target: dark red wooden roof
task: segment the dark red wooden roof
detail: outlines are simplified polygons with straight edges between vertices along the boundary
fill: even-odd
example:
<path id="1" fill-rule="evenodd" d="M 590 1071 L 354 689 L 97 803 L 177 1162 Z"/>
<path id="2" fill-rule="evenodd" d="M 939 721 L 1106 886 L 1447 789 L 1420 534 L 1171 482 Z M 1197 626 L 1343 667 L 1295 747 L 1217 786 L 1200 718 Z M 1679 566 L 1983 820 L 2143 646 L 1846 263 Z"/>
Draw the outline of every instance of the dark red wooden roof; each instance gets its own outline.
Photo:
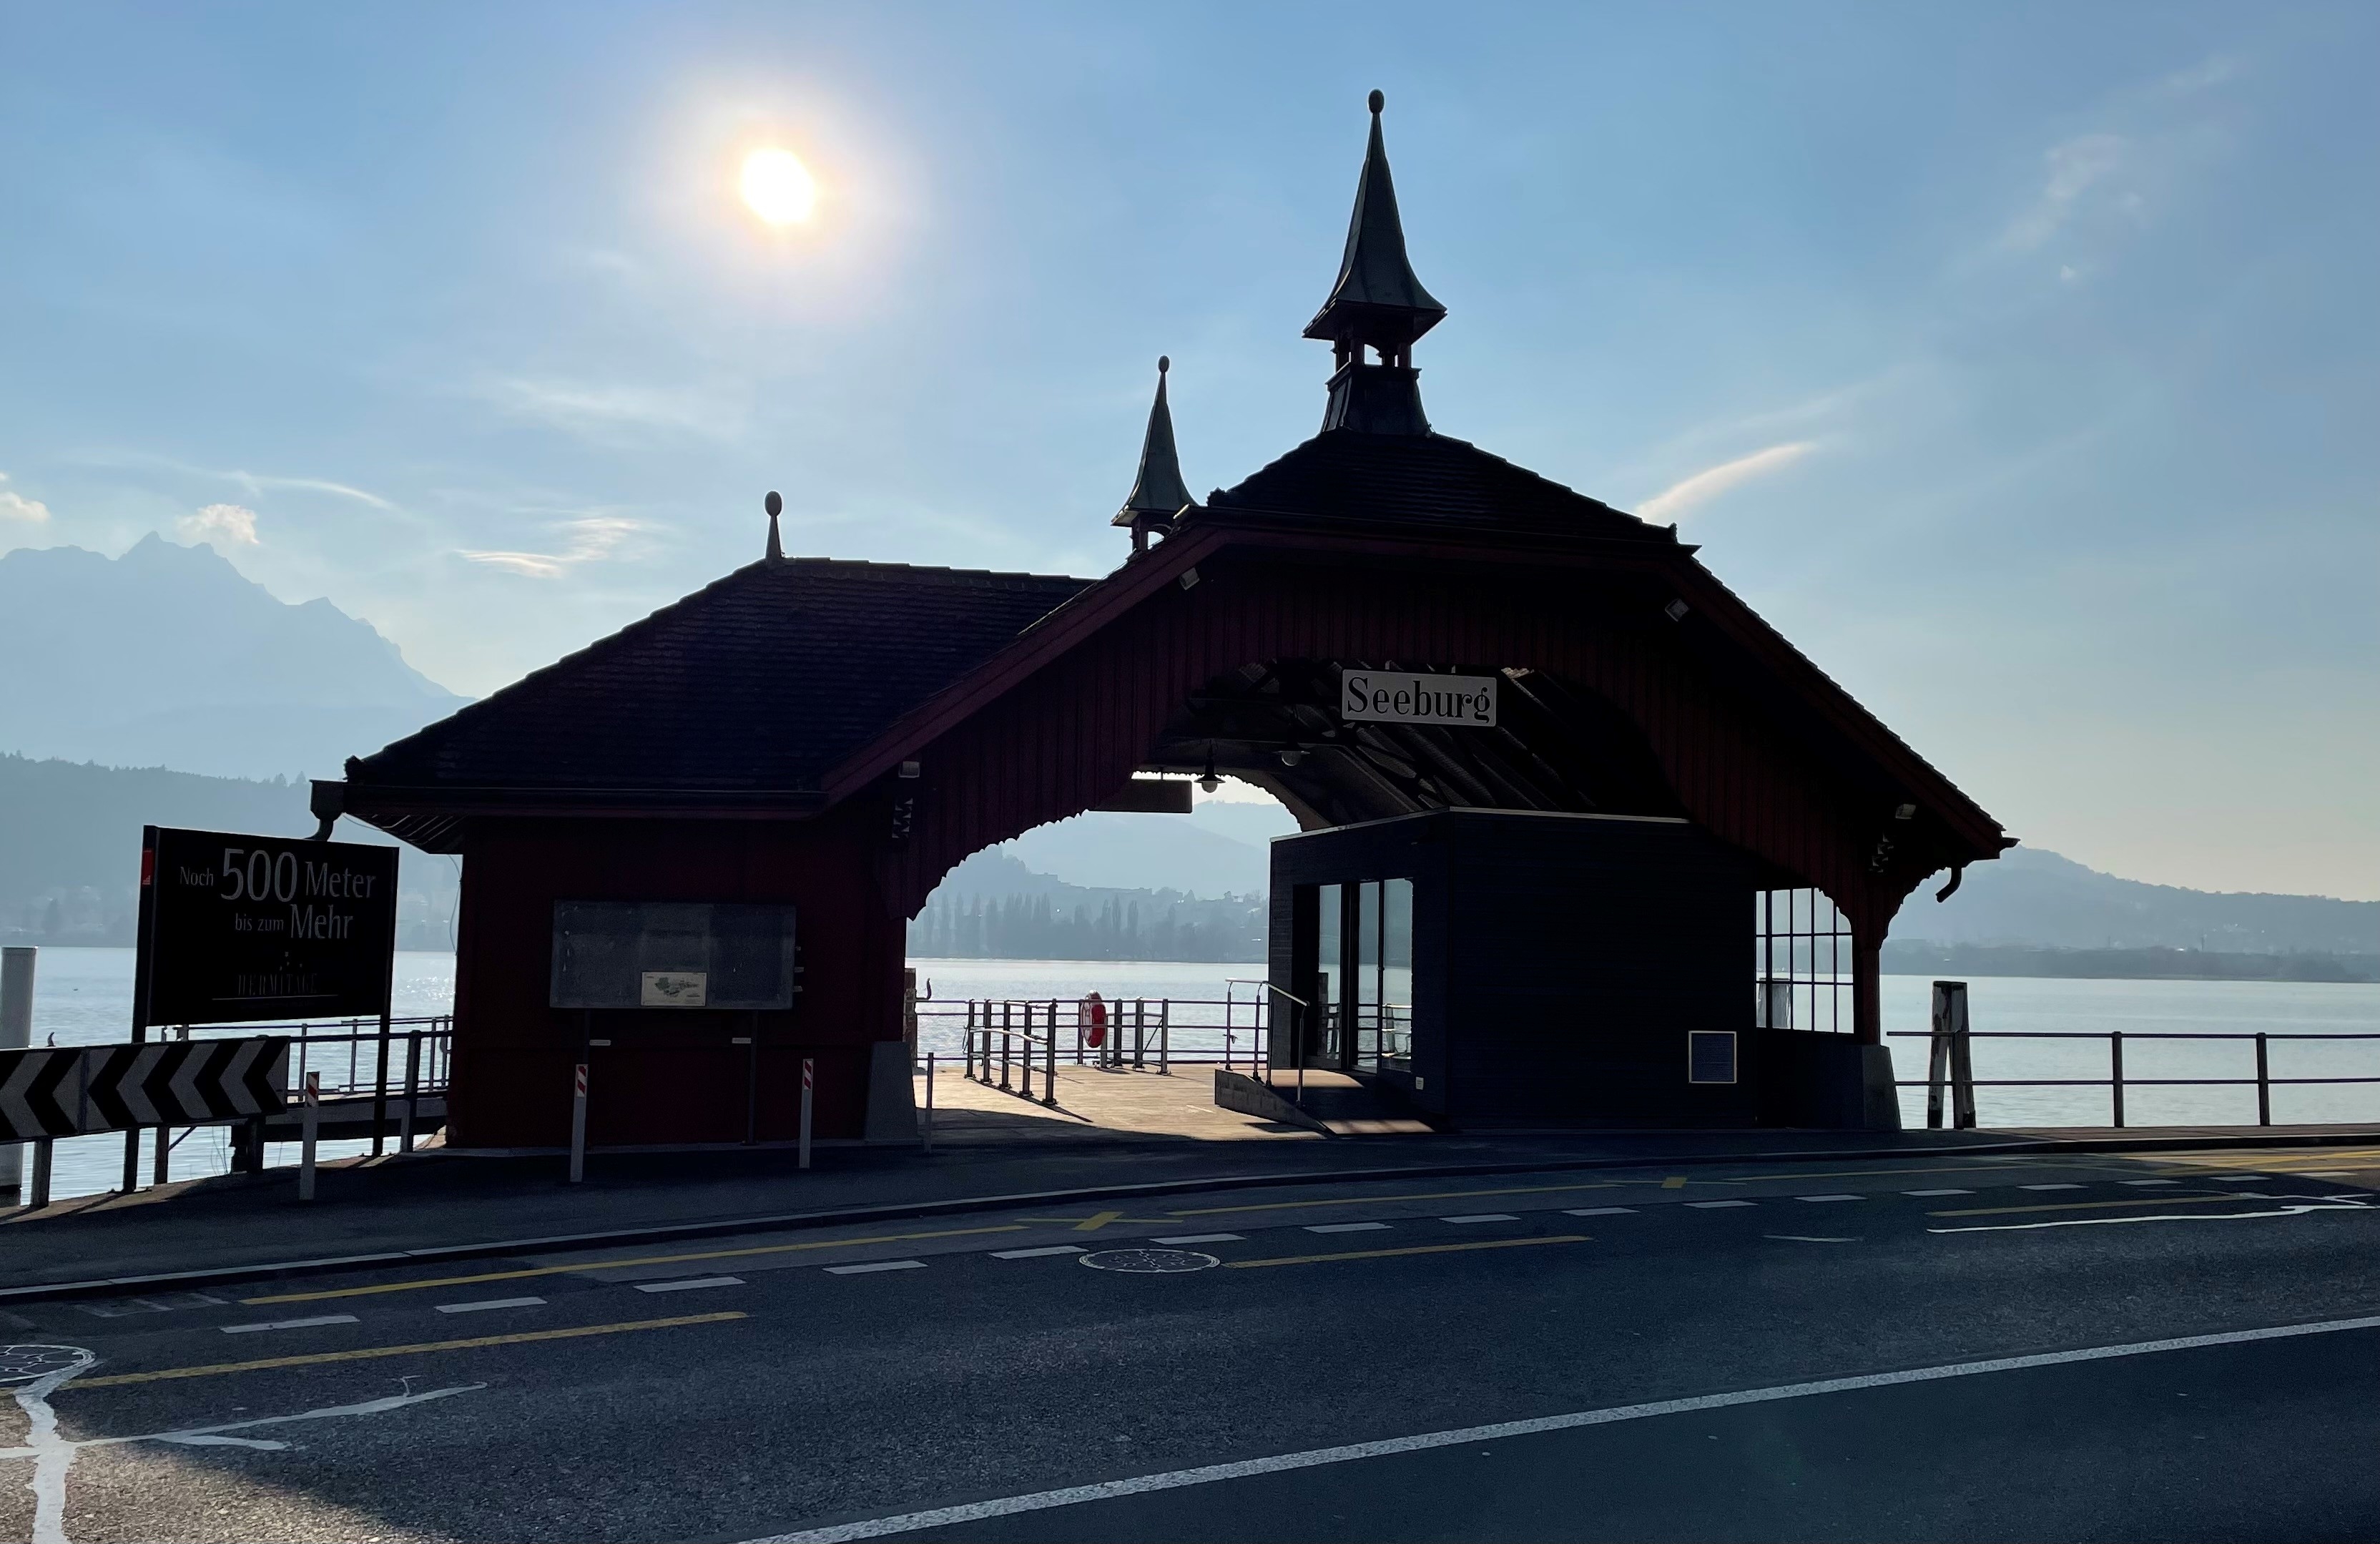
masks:
<path id="1" fill-rule="evenodd" d="M 793 790 L 816 788 L 820 774 L 1087 586 L 1083 579 L 818 559 L 754 563 L 379 752 L 347 763 L 350 786 L 414 788 Z"/>
<path id="2" fill-rule="evenodd" d="M 1229 490 L 1210 495 L 1209 505 L 1219 510 L 1277 514 L 1329 522 L 1392 523 L 1674 543 L 1673 529 L 1649 524 L 1455 438 L 1438 434 L 1401 435 L 1331 429 L 1299 445 Z"/>

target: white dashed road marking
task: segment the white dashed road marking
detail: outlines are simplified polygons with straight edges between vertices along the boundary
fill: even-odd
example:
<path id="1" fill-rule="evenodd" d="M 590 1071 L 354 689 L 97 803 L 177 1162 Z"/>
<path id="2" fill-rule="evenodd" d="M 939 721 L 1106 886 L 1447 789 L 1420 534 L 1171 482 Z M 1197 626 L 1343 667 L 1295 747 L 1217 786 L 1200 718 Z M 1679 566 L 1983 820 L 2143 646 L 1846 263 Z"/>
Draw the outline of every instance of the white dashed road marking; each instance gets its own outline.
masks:
<path id="1" fill-rule="evenodd" d="M 1212 1233 L 1156 1238 L 1151 1241 L 1157 1245 L 1171 1246 L 1244 1241 L 1244 1235 L 1229 1233 Z"/>
<path id="2" fill-rule="evenodd" d="M 1694 1201 L 1683 1203 L 1688 1207 L 1697 1209 L 1711 1209 L 1749 1207 L 1756 1204 L 1749 1200 L 1734 1199 L 1718 1199 L 1715 1200 Z"/>
<path id="3" fill-rule="evenodd" d="M 1563 1214 L 1581 1217 L 1633 1214 L 1637 1209 L 1622 1206 L 1606 1206 L 1600 1207 L 1565 1210 Z"/>
<path id="4" fill-rule="evenodd" d="M 2018 1188 L 2029 1191 L 2050 1191 L 2077 1190 L 2086 1188 L 2083 1185 L 2072 1183 L 2034 1183 L 2019 1185 Z"/>
<path id="5" fill-rule="evenodd" d="M 2179 1181 L 2168 1178 L 2126 1179 L 2117 1183 L 2132 1186 L 2158 1186 L 2177 1185 Z"/>
<path id="6" fill-rule="evenodd" d="M 1865 1198 L 1859 1195 L 1845 1193 L 1803 1196 L 1795 1198 L 1803 1202 L 1818 1203 L 1854 1201 Z"/>
<path id="7" fill-rule="evenodd" d="M 1455 1224 L 1465 1224 L 1517 1222 L 1518 1218 L 1512 1214 L 1498 1213 L 1487 1213 L 1443 1217 L 1439 1221 Z"/>
<path id="8" fill-rule="evenodd" d="M 925 1269 L 925 1262 L 914 1259 L 883 1261 L 826 1267 L 827 1273 L 843 1275 Z"/>
<path id="9" fill-rule="evenodd" d="M 636 1290 L 650 1294 L 746 1284 L 741 1278 L 724 1275 L 677 1279 L 649 1283 L 634 1283 Z"/>
<path id="10" fill-rule="evenodd" d="M 530 1295 L 437 1305 L 436 1311 L 450 1314 L 542 1306 L 547 1302 L 543 1297 Z"/>
<path id="11" fill-rule="evenodd" d="M 277 1321 L 247 1323 L 219 1326 L 222 1331 L 227 1333 L 240 1333 L 297 1329 L 358 1322 L 356 1315 L 335 1314 Z"/>
<path id="12" fill-rule="evenodd" d="M 1929 1198 L 1969 1195 L 1974 1194 L 1972 1190 L 1960 1188 L 1930 1188 L 1904 1190 L 1901 1194 L 1914 1198 Z"/>
<path id="13" fill-rule="evenodd" d="M 1318 1234 L 1334 1234 L 1365 1231 L 1386 1230 L 1390 1224 L 1376 1222 L 1308 1225 L 1303 1230 Z"/>
<path id="14" fill-rule="evenodd" d="M 1084 1253 L 1082 1246 L 1068 1245 L 1054 1246 L 992 1252 L 992 1258 L 1002 1259 L 1018 1259 L 1042 1258 Z"/>

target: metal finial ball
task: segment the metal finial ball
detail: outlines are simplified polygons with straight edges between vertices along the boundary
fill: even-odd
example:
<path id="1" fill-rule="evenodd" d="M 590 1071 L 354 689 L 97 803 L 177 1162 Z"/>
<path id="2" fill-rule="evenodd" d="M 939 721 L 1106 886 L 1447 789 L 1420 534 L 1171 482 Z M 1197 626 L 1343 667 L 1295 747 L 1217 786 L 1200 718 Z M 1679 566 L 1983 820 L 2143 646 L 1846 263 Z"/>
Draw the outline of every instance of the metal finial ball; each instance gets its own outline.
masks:
<path id="1" fill-rule="evenodd" d="M 1369 93 L 1368 103 L 1370 112 L 1376 115 L 1383 111 L 1385 100 L 1384 93 L 1376 88 Z"/>
<path id="2" fill-rule="evenodd" d="M 781 515 L 783 501 L 776 491 L 770 491 L 766 495 L 764 502 L 764 509 L 768 516 L 774 518 Z"/>
<path id="3" fill-rule="evenodd" d="M 1160 355 L 1158 364 L 1160 374 L 1166 373 L 1170 369 L 1170 357 Z"/>

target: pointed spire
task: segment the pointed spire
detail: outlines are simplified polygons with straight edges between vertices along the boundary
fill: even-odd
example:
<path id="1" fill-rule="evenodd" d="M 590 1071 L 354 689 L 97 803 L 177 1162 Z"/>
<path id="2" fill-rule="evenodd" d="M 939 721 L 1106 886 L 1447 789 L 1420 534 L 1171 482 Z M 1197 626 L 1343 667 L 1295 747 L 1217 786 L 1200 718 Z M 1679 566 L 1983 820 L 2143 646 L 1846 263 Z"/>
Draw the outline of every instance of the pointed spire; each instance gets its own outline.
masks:
<path id="1" fill-rule="evenodd" d="M 1122 509 L 1111 523 L 1133 529 L 1135 553 L 1145 550 L 1148 529 L 1166 528 L 1180 510 L 1193 503 L 1180 470 L 1167 394 L 1167 377 L 1171 359 L 1160 356 L 1158 385 L 1149 416 L 1135 482 Z"/>
<path id="2" fill-rule="evenodd" d="M 784 559 L 778 523 L 783 505 L 782 498 L 776 491 L 769 491 L 764 501 L 764 507 L 770 521 L 764 561 L 771 563 L 783 563 Z"/>
<path id="3" fill-rule="evenodd" d="M 1344 364 L 1364 346 L 1378 349 L 1385 362 L 1405 364 L 1410 344 L 1444 318 L 1447 310 L 1424 288 L 1410 266 L 1381 130 L 1384 94 L 1376 90 L 1368 96 L 1371 119 L 1368 141 L 1339 277 L 1327 301 L 1303 333 L 1305 337 L 1331 341 Z"/>

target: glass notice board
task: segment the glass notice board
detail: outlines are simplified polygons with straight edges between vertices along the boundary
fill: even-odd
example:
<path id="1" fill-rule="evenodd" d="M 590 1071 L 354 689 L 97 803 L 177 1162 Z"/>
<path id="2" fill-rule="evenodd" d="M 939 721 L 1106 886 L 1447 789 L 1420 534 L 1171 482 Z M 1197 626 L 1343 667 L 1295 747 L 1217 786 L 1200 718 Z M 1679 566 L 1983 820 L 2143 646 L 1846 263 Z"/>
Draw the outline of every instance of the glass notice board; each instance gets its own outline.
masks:
<path id="1" fill-rule="evenodd" d="M 550 1004 L 558 1008 L 609 1009 L 664 1007 L 753 1010 L 790 1009 L 796 986 L 794 907 L 782 905 L 562 901 L 554 905 Z"/>

